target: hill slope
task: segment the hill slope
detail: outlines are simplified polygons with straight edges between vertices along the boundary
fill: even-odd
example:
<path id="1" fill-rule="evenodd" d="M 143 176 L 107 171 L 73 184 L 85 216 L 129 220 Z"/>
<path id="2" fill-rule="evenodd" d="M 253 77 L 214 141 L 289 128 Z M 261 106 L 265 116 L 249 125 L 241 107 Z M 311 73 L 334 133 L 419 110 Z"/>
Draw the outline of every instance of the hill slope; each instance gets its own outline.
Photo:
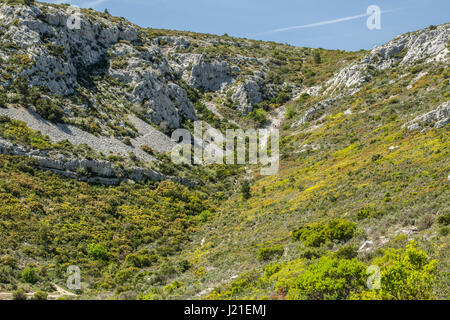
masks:
<path id="1" fill-rule="evenodd" d="M 327 299 L 413 299 L 448 298 L 449 278 L 449 132 L 449 23 L 406 34 L 368 52 L 347 52 L 293 47 L 281 44 L 166 30 L 144 29 L 118 18 L 91 10 L 82 10 L 80 31 L 66 27 L 70 12 L 68 6 L 41 4 L 25 5 L 17 1 L 1 1 L 0 6 L 0 116 L 0 242 L 0 292 L 51 290 L 53 285 L 65 286 L 67 266 L 78 265 L 82 272 L 81 298 L 158 299 L 190 298 Z M 220 165 L 206 166 L 174 165 L 167 154 L 174 144 L 169 135 L 176 128 L 192 129 L 192 120 L 201 119 L 217 129 L 263 127 L 280 128 L 281 169 L 276 176 L 260 176 L 258 168 Z M 381 290 L 368 290 L 366 268 L 372 265 L 380 267 Z"/>

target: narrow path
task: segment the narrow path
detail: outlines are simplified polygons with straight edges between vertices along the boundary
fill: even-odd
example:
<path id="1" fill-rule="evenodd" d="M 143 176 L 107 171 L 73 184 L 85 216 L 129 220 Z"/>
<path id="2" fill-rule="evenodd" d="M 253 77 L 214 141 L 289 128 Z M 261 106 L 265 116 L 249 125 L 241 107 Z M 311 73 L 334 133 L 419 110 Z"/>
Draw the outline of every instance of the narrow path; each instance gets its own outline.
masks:
<path id="1" fill-rule="evenodd" d="M 64 289 L 61 287 L 55 284 L 53 284 L 53 286 L 56 291 L 56 292 L 49 293 L 47 297 L 48 300 L 56 300 L 60 298 L 67 297 L 73 297 L 71 298 L 77 297 L 77 295 Z M 13 294 L 9 292 L 0 292 L 0 300 L 13 300 Z M 25 294 L 27 298 L 28 299 L 32 299 L 35 293 L 36 292 L 31 292 L 33 293 L 27 293 Z"/>
<path id="2" fill-rule="evenodd" d="M 225 117 L 218 111 L 215 103 L 211 102 L 205 102 L 205 105 L 209 111 L 210 111 L 214 114 L 221 120 L 225 119 Z M 238 127 L 241 127 L 238 123 L 231 119 L 227 119 L 228 122 Z"/>

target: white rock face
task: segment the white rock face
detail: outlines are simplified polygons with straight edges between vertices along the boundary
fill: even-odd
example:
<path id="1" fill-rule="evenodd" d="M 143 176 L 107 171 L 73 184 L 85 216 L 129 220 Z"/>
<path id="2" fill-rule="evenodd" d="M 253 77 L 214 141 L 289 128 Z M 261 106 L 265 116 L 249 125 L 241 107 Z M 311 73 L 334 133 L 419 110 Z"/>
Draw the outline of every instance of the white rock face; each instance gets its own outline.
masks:
<path id="1" fill-rule="evenodd" d="M 366 241 L 362 244 L 358 250 L 358 252 L 365 252 L 370 251 L 374 244 L 374 242 L 369 240 Z"/>
<path id="2" fill-rule="evenodd" d="M 450 34 L 450 24 L 445 24 L 436 27 L 427 29 L 402 35 L 384 45 L 375 48 L 367 55 L 363 59 L 344 68 L 334 77 L 327 82 L 328 91 L 342 87 L 347 88 L 354 87 L 358 87 L 369 80 L 371 76 L 368 68 L 382 70 L 388 68 L 398 63 L 399 66 L 405 66 L 410 65 L 419 60 L 423 60 L 428 63 L 435 61 L 439 61 L 444 62 L 449 60 L 449 50 L 447 46 Z"/>
<path id="3" fill-rule="evenodd" d="M 232 82 L 234 80 L 231 76 L 231 68 L 229 64 L 225 61 L 221 61 L 211 60 L 207 59 L 205 55 L 196 55 L 193 64 L 190 77 L 189 76 L 188 84 L 196 88 L 201 88 L 210 91 L 216 91 L 221 89 Z"/>
<path id="4" fill-rule="evenodd" d="M 409 122 L 403 125 L 403 127 L 407 127 L 411 131 L 420 130 L 426 126 L 431 127 L 438 129 L 445 127 L 450 121 L 450 101 L 447 101 L 434 110 L 417 117 Z"/>
<path id="5" fill-rule="evenodd" d="M 292 125 L 293 127 L 301 125 L 308 121 L 310 121 L 316 113 L 327 108 L 337 100 L 334 99 L 327 99 L 318 103 L 313 107 L 307 110 L 302 118 L 298 121 Z"/>
<path id="6" fill-rule="evenodd" d="M 265 74 L 265 65 L 270 61 L 238 55 L 234 56 L 228 61 L 222 61 L 215 58 L 209 57 L 204 54 L 180 53 L 173 53 L 178 47 L 169 49 L 170 57 L 169 61 L 170 65 L 187 84 L 195 88 L 210 91 L 232 92 L 232 100 L 237 105 L 237 109 L 246 114 L 252 111 L 254 105 L 260 103 L 263 99 L 275 96 L 278 92 L 269 84 L 264 81 Z M 259 66 L 260 71 L 256 72 L 252 75 L 248 75 L 242 76 L 240 65 L 244 65 L 248 63 Z M 236 81 L 240 77 L 240 81 L 236 85 Z M 190 41 L 185 39 L 184 44 Z M 180 41 L 179 36 L 177 41 Z M 206 46 L 212 44 L 205 44 Z"/>
<path id="7" fill-rule="evenodd" d="M 163 36 L 153 39 L 153 44 L 158 46 L 164 44 L 168 44 L 175 48 L 176 50 L 185 49 L 189 48 L 191 44 L 189 40 L 184 37 L 178 36 Z"/>
<path id="8" fill-rule="evenodd" d="M 246 80 L 245 83 L 240 83 L 236 86 L 235 91 L 231 98 L 235 102 L 238 104 L 238 109 L 242 111 L 245 115 L 252 111 L 254 103 L 255 105 L 263 101 L 263 95 L 262 91 L 264 86 L 264 80 L 259 77 L 253 77 Z"/>
<path id="9" fill-rule="evenodd" d="M 91 183 L 106 185 L 117 185 L 126 180 L 130 180 L 138 182 L 149 180 L 151 181 L 172 180 L 190 187 L 197 185 L 197 183 L 178 177 L 167 176 L 150 169 L 137 167 L 132 167 L 124 169 L 114 166 L 111 162 L 107 161 L 92 159 L 85 159 L 71 158 L 61 154 L 55 154 L 49 155 L 47 151 L 31 149 L 21 146 L 15 145 L 6 140 L 0 138 L 0 154 L 26 156 L 35 160 L 38 167 L 69 178 L 77 179 Z"/>
<path id="10" fill-rule="evenodd" d="M 183 53 L 174 53 L 171 57 L 170 66 L 185 80 L 187 84 L 195 88 L 210 91 L 217 91 L 222 89 L 233 82 L 240 71 L 240 69 L 236 67 L 232 67 L 227 61 L 210 58 L 203 54 Z M 171 49 L 175 51 L 177 47 Z M 180 36 L 178 41 L 181 41 Z M 183 40 L 186 42 L 189 40 Z"/>
<path id="11" fill-rule="evenodd" d="M 141 47 L 139 51 L 134 48 L 133 44 L 140 44 L 140 31 L 126 22 L 114 22 L 97 16 L 94 22 L 81 14 L 81 29 L 70 29 L 67 25 L 71 12 L 46 6 L 45 11 L 41 5 L 31 6 L 16 5 L 12 6 L 0 3 L 0 20 L 3 25 L 10 25 L 5 34 L 16 45 L 20 46 L 34 62 L 33 66 L 23 71 L 21 75 L 27 78 L 31 85 L 48 87 L 53 94 L 70 95 L 80 86 L 87 85 L 90 77 L 97 75 L 108 75 L 118 79 L 132 90 L 126 90 L 124 95 L 131 103 L 144 104 L 151 120 L 157 124 L 163 123 L 169 128 L 178 128 L 184 119 L 196 120 L 195 111 L 184 90 L 173 82 L 172 70 L 164 56 L 156 46 Z M 119 69 L 111 60 L 118 57 L 126 62 L 127 68 Z M 0 56 L 7 60 L 8 54 L 0 51 Z M 60 52 L 55 54 L 55 48 Z"/>

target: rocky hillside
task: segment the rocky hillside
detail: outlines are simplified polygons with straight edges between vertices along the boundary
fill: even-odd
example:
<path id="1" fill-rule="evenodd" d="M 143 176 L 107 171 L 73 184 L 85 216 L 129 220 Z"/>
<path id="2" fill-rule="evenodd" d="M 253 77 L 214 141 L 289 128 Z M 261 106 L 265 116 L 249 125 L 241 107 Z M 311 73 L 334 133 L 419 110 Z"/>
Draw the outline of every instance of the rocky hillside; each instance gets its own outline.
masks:
<path id="1" fill-rule="evenodd" d="M 72 29 L 73 8 L 64 5 L 22 4 L 18 1 L 1 1 L 0 6 L 0 62 L 0 103 L 4 108 L 0 114 L 18 120 L 25 121 L 27 126 L 49 136 L 54 143 L 66 140 L 75 145 L 86 144 L 105 158 L 109 156 L 134 157 L 146 162 L 155 162 L 154 153 L 168 152 L 175 145 L 168 137 L 173 129 L 190 126 L 190 122 L 201 119 L 220 129 L 226 127 L 226 118 L 234 125 L 245 126 L 261 125 L 268 120 L 267 112 L 286 102 L 304 88 L 303 81 L 314 81 L 315 76 L 329 77 L 341 63 L 341 56 L 351 59 L 358 55 L 324 50 L 323 57 L 327 63 L 319 67 L 311 63 L 312 50 L 249 40 L 139 28 L 123 19 L 89 10 L 81 10 L 79 29 Z"/>
<path id="2" fill-rule="evenodd" d="M 275 43 L 187 32 L 141 28 L 125 20 L 92 10 L 81 10 L 81 29 L 70 29 L 67 22 L 73 12 L 69 6 L 44 4 L 31 1 L 0 1 L 0 256 L 0 298 L 47 291 L 53 298 L 55 287 L 65 287 L 67 266 L 78 265 L 82 272 L 82 287 L 67 298 L 175 299 L 449 299 L 450 147 L 449 65 L 450 23 L 404 34 L 372 51 L 349 52 L 294 47 Z M 261 176 L 258 167 L 226 165 L 195 166 L 172 164 L 168 153 L 176 143 L 169 138 L 175 128 L 193 129 L 194 120 L 202 120 L 216 129 L 265 127 L 280 130 L 280 172 L 275 176 Z M 381 289 L 369 290 L 366 286 L 367 266 L 380 267 Z"/>

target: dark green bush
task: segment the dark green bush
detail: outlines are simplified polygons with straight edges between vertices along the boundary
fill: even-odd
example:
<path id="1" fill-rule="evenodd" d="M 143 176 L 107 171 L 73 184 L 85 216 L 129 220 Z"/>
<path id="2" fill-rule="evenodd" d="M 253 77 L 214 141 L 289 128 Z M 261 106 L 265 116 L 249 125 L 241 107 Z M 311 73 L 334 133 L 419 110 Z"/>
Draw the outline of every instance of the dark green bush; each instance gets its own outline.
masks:
<path id="1" fill-rule="evenodd" d="M 438 223 L 442 225 L 446 226 L 450 224 L 450 213 L 447 213 L 447 214 L 439 216 L 438 219 Z"/>
<path id="2" fill-rule="evenodd" d="M 126 256 L 125 262 L 135 267 L 140 268 L 148 267 L 157 262 L 158 261 L 158 257 L 155 253 L 151 252 L 149 252 L 146 250 L 142 250 L 135 254 L 130 254 Z"/>
<path id="3" fill-rule="evenodd" d="M 260 108 L 255 108 L 250 114 L 250 118 L 261 125 L 263 125 L 267 123 L 268 121 L 268 116 L 266 111 Z"/>
<path id="4" fill-rule="evenodd" d="M 15 300 L 27 300 L 27 297 L 25 291 L 22 289 L 18 289 L 14 291 L 12 295 L 14 301 Z"/>
<path id="5" fill-rule="evenodd" d="M 178 263 L 178 271 L 182 273 L 183 273 L 190 269 L 192 266 L 190 262 L 186 260 L 183 260 Z"/>
<path id="6" fill-rule="evenodd" d="M 366 219 L 369 218 L 374 218 L 379 217 L 383 215 L 383 212 L 376 210 L 372 208 L 362 208 L 364 209 L 360 209 L 356 214 L 357 218 L 360 220 Z"/>
<path id="7" fill-rule="evenodd" d="M 53 122 L 62 122 L 62 118 L 64 114 L 64 112 L 62 109 L 49 99 L 43 98 L 39 98 L 35 103 L 36 112 L 45 119 L 50 121 Z"/>
<path id="8" fill-rule="evenodd" d="M 245 200 L 249 199 L 251 197 L 250 190 L 250 185 L 248 180 L 244 180 L 241 185 L 241 192 Z"/>
<path id="9" fill-rule="evenodd" d="M 0 108 L 6 108 L 7 104 L 7 99 L 6 94 L 5 94 L 2 92 L 0 92 Z"/>
<path id="10" fill-rule="evenodd" d="M 290 98 L 291 98 L 289 94 L 285 92 L 281 92 L 276 98 L 275 101 L 275 103 L 281 105 L 290 100 Z"/>
<path id="11" fill-rule="evenodd" d="M 309 249 L 309 248 L 305 250 L 300 254 L 300 257 L 310 260 L 318 258 L 322 256 L 322 254 L 319 250 L 315 249 Z"/>
<path id="12" fill-rule="evenodd" d="M 284 251 L 284 248 L 280 245 L 276 245 L 272 247 L 264 248 L 260 249 L 257 256 L 258 259 L 263 261 L 267 261 L 283 255 Z"/>
<path id="13" fill-rule="evenodd" d="M 357 257 L 358 253 L 358 248 L 355 246 L 351 245 L 347 245 L 342 247 L 335 253 L 336 257 L 344 259 L 352 259 Z"/>
<path id="14" fill-rule="evenodd" d="M 320 64 L 322 62 L 320 54 L 318 51 L 315 51 L 313 55 L 315 65 L 316 64 Z"/>

